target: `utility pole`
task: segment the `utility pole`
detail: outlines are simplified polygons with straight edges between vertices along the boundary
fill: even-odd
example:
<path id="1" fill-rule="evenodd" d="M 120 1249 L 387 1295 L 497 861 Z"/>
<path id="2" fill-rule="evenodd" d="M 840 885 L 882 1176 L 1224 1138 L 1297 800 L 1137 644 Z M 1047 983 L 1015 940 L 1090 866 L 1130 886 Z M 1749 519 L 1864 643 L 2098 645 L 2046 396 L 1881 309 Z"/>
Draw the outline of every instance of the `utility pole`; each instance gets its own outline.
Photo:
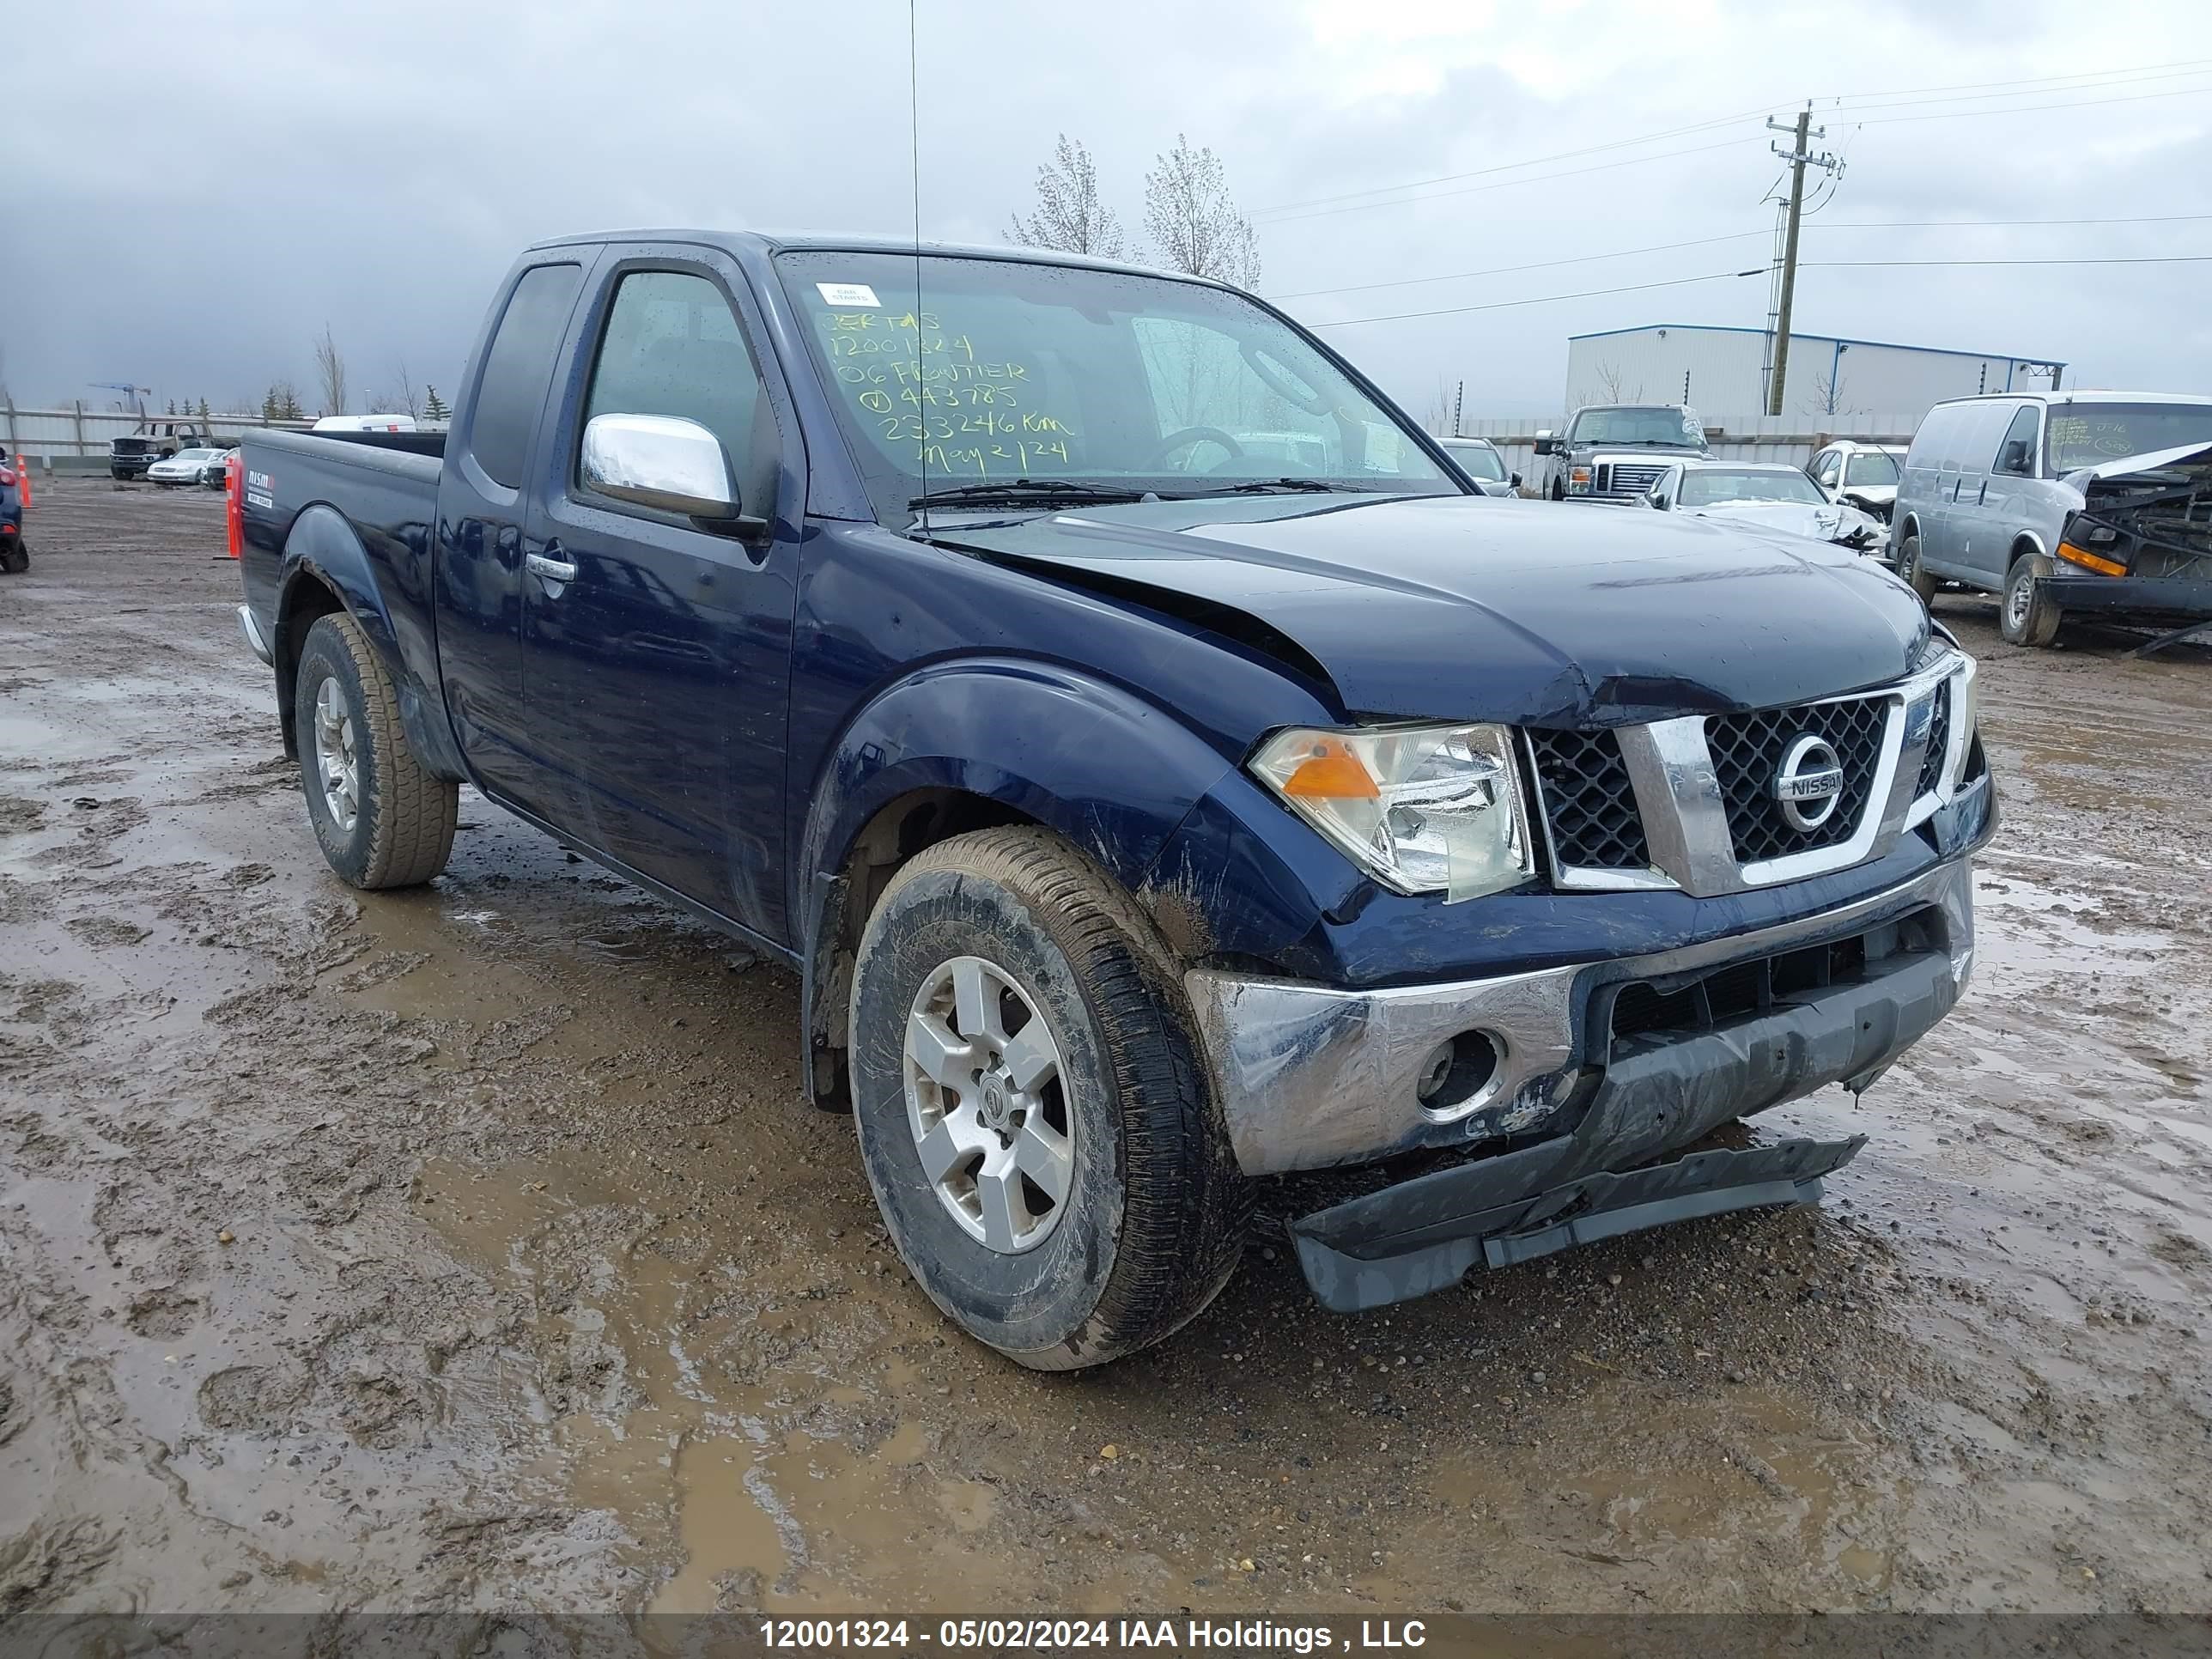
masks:
<path id="1" fill-rule="evenodd" d="M 1811 130 L 1809 106 L 1796 116 L 1794 129 L 1769 117 L 1767 125 L 1774 131 L 1793 133 L 1792 149 L 1784 153 L 1778 144 L 1770 147 L 1790 163 L 1791 181 L 1786 211 L 1786 229 L 1781 264 L 1766 409 L 1769 416 L 1781 416 L 1785 386 L 1806 171 L 1808 164 L 1840 177 L 1844 167 L 1839 159 L 1825 152 L 1816 156 L 1808 150 L 1810 139 L 1825 137 L 1825 129 Z"/>

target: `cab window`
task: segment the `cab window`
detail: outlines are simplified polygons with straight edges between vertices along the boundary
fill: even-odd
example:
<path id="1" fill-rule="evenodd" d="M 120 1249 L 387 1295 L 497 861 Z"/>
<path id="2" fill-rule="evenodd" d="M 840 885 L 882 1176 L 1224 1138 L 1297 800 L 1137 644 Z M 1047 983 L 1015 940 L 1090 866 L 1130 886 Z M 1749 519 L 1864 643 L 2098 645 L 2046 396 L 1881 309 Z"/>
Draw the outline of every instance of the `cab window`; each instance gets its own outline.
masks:
<path id="1" fill-rule="evenodd" d="M 592 368 L 583 423 L 604 413 L 677 416 L 699 422 L 720 439 L 750 512 L 766 482 L 754 477 L 755 422 L 763 412 L 759 373 L 727 301 L 714 283 L 696 274 L 664 270 L 637 270 L 622 276 L 609 313 Z"/>

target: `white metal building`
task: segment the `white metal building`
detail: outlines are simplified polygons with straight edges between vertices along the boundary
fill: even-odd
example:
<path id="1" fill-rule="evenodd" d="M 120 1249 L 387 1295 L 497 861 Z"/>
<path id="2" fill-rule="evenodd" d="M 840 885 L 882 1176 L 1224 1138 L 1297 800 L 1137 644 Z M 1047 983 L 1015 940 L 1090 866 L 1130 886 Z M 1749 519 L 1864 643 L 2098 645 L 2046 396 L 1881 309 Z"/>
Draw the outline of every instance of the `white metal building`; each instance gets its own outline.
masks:
<path id="1" fill-rule="evenodd" d="M 2065 364 L 2046 357 L 1927 348 L 1812 334 L 1792 330 L 1782 409 L 1784 416 L 1820 422 L 1870 415 L 1905 416 L 1911 426 L 1932 404 L 1948 398 L 2019 388 L 2051 389 L 2062 382 Z M 1565 407 L 1607 402 L 1685 402 L 1703 411 L 1763 410 L 1766 406 L 1771 335 L 1761 329 L 1668 324 L 1571 336 Z"/>

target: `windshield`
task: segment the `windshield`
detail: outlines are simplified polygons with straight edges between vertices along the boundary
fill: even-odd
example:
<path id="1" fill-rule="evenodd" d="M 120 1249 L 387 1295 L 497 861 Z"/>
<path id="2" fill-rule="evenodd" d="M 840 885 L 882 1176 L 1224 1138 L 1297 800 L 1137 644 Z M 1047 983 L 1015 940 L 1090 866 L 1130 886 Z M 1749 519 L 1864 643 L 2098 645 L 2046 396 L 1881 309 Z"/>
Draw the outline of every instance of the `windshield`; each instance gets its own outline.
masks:
<path id="1" fill-rule="evenodd" d="M 2049 410 L 2046 441 L 2050 471 L 2057 476 L 2113 459 L 2197 443 L 2212 444 L 2212 404 L 2075 404 L 2053 405 Z"/>
<path id="2" fill-rule="evenodd" d="M 1883 451 L 1856 452 L 1848 458 L 1844 480 L 1845 485 L 1875 486 L 1893 485 L 1899 482 L 1900 471 L 1897 458 Z"/>
<path id="3" fill-rule="evenodd" d="M 1679 502 L 1686 508 L 1735 503 L 1779 502 L 1823 505 L 1825 499 L 1807 477 L 1795 469 L 1685 469 Z"/>
<path id="4" fill-rule="evenodd" d="M 1009 260 L 793 250 L 776 261 L 884 523 L 910 523 L 909 502 L 923 492 L 1038 479 L 1182 497 L 1290 477 L 1356 490 L 1437 494 L 1458 490 L 1395 415 L 1363 392 L 1302 336 L 1241 296 L 1203 285 L 1132 274 Z"/>
<path id="5" fill-rule="evenodd" d="M 195 448 L 180 451 L 174 459 L 180 462 L 202 462 L 214 458 L 219 453 L 213 450 Z"/>
<path id="6" fill-rule="evenodd" d="M 1678 407 L 1604 408 L 1582 410 L 1576 417 L 1568 441 L 1572 444 L 1655 444 L 1703 447 L 1703 429 L 1686 411 Z"/>
<path id="7" fill-rule="evenodd" d="M 1507 476 L 1500 453 L 1489 445 L 1462 445 L 1446 439 L 1443 445 L 1468 475 L 1479 480 L 1503 482 Z"/>

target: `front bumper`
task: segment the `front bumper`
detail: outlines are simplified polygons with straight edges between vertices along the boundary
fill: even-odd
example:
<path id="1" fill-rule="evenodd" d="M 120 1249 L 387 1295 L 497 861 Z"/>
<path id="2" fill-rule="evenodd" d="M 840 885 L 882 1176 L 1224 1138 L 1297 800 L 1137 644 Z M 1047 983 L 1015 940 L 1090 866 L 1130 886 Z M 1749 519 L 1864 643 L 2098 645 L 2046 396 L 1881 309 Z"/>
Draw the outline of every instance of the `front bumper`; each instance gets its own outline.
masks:
<path id="1" fill-rule="evenodd" d="M 2063 611 L 2099 613 L 2115 620 L 2131 617 L 2151 623 L 2174 623 L 2212 619 L 2212 581 L 2182 579 L 2059 575 L 2045 579 L 2039 586 Z"/>
<path id="2" fill-rule="evenodd" d="M 1510 1143 L 1534 1135 L 1587 1139 L 1611 1100 L 1650 1114 L 1666 1132 L 1620 1146 L 1593 1168 L 1619 1168 L 1692 1140 L 1717 1124 L 1885 1066 L 1950 1009 L 1970 974 L 1973 952 L 1971 861 L 1954 856 L 1900 885 L 1823 913 L 1674 950 L 1455 983 L 1356 990 L 1194 969 L 1185 975 L 1232 1148 L 1246 1174 L 1266 1175 L 1373 1161 L 1404 1152 Z M 1462 1097 L 1423 1102 L 1420 1090 L 1441 1048 L 1469 1033 L 1487 1043 L 1495 1067 Z M 1822 948 L 1861 941 L 1850 972 L 1820 969 Z M 1747 1004 L 1734 981 L 1715 992 L 1705 981 L 1761 976 Z"/>

